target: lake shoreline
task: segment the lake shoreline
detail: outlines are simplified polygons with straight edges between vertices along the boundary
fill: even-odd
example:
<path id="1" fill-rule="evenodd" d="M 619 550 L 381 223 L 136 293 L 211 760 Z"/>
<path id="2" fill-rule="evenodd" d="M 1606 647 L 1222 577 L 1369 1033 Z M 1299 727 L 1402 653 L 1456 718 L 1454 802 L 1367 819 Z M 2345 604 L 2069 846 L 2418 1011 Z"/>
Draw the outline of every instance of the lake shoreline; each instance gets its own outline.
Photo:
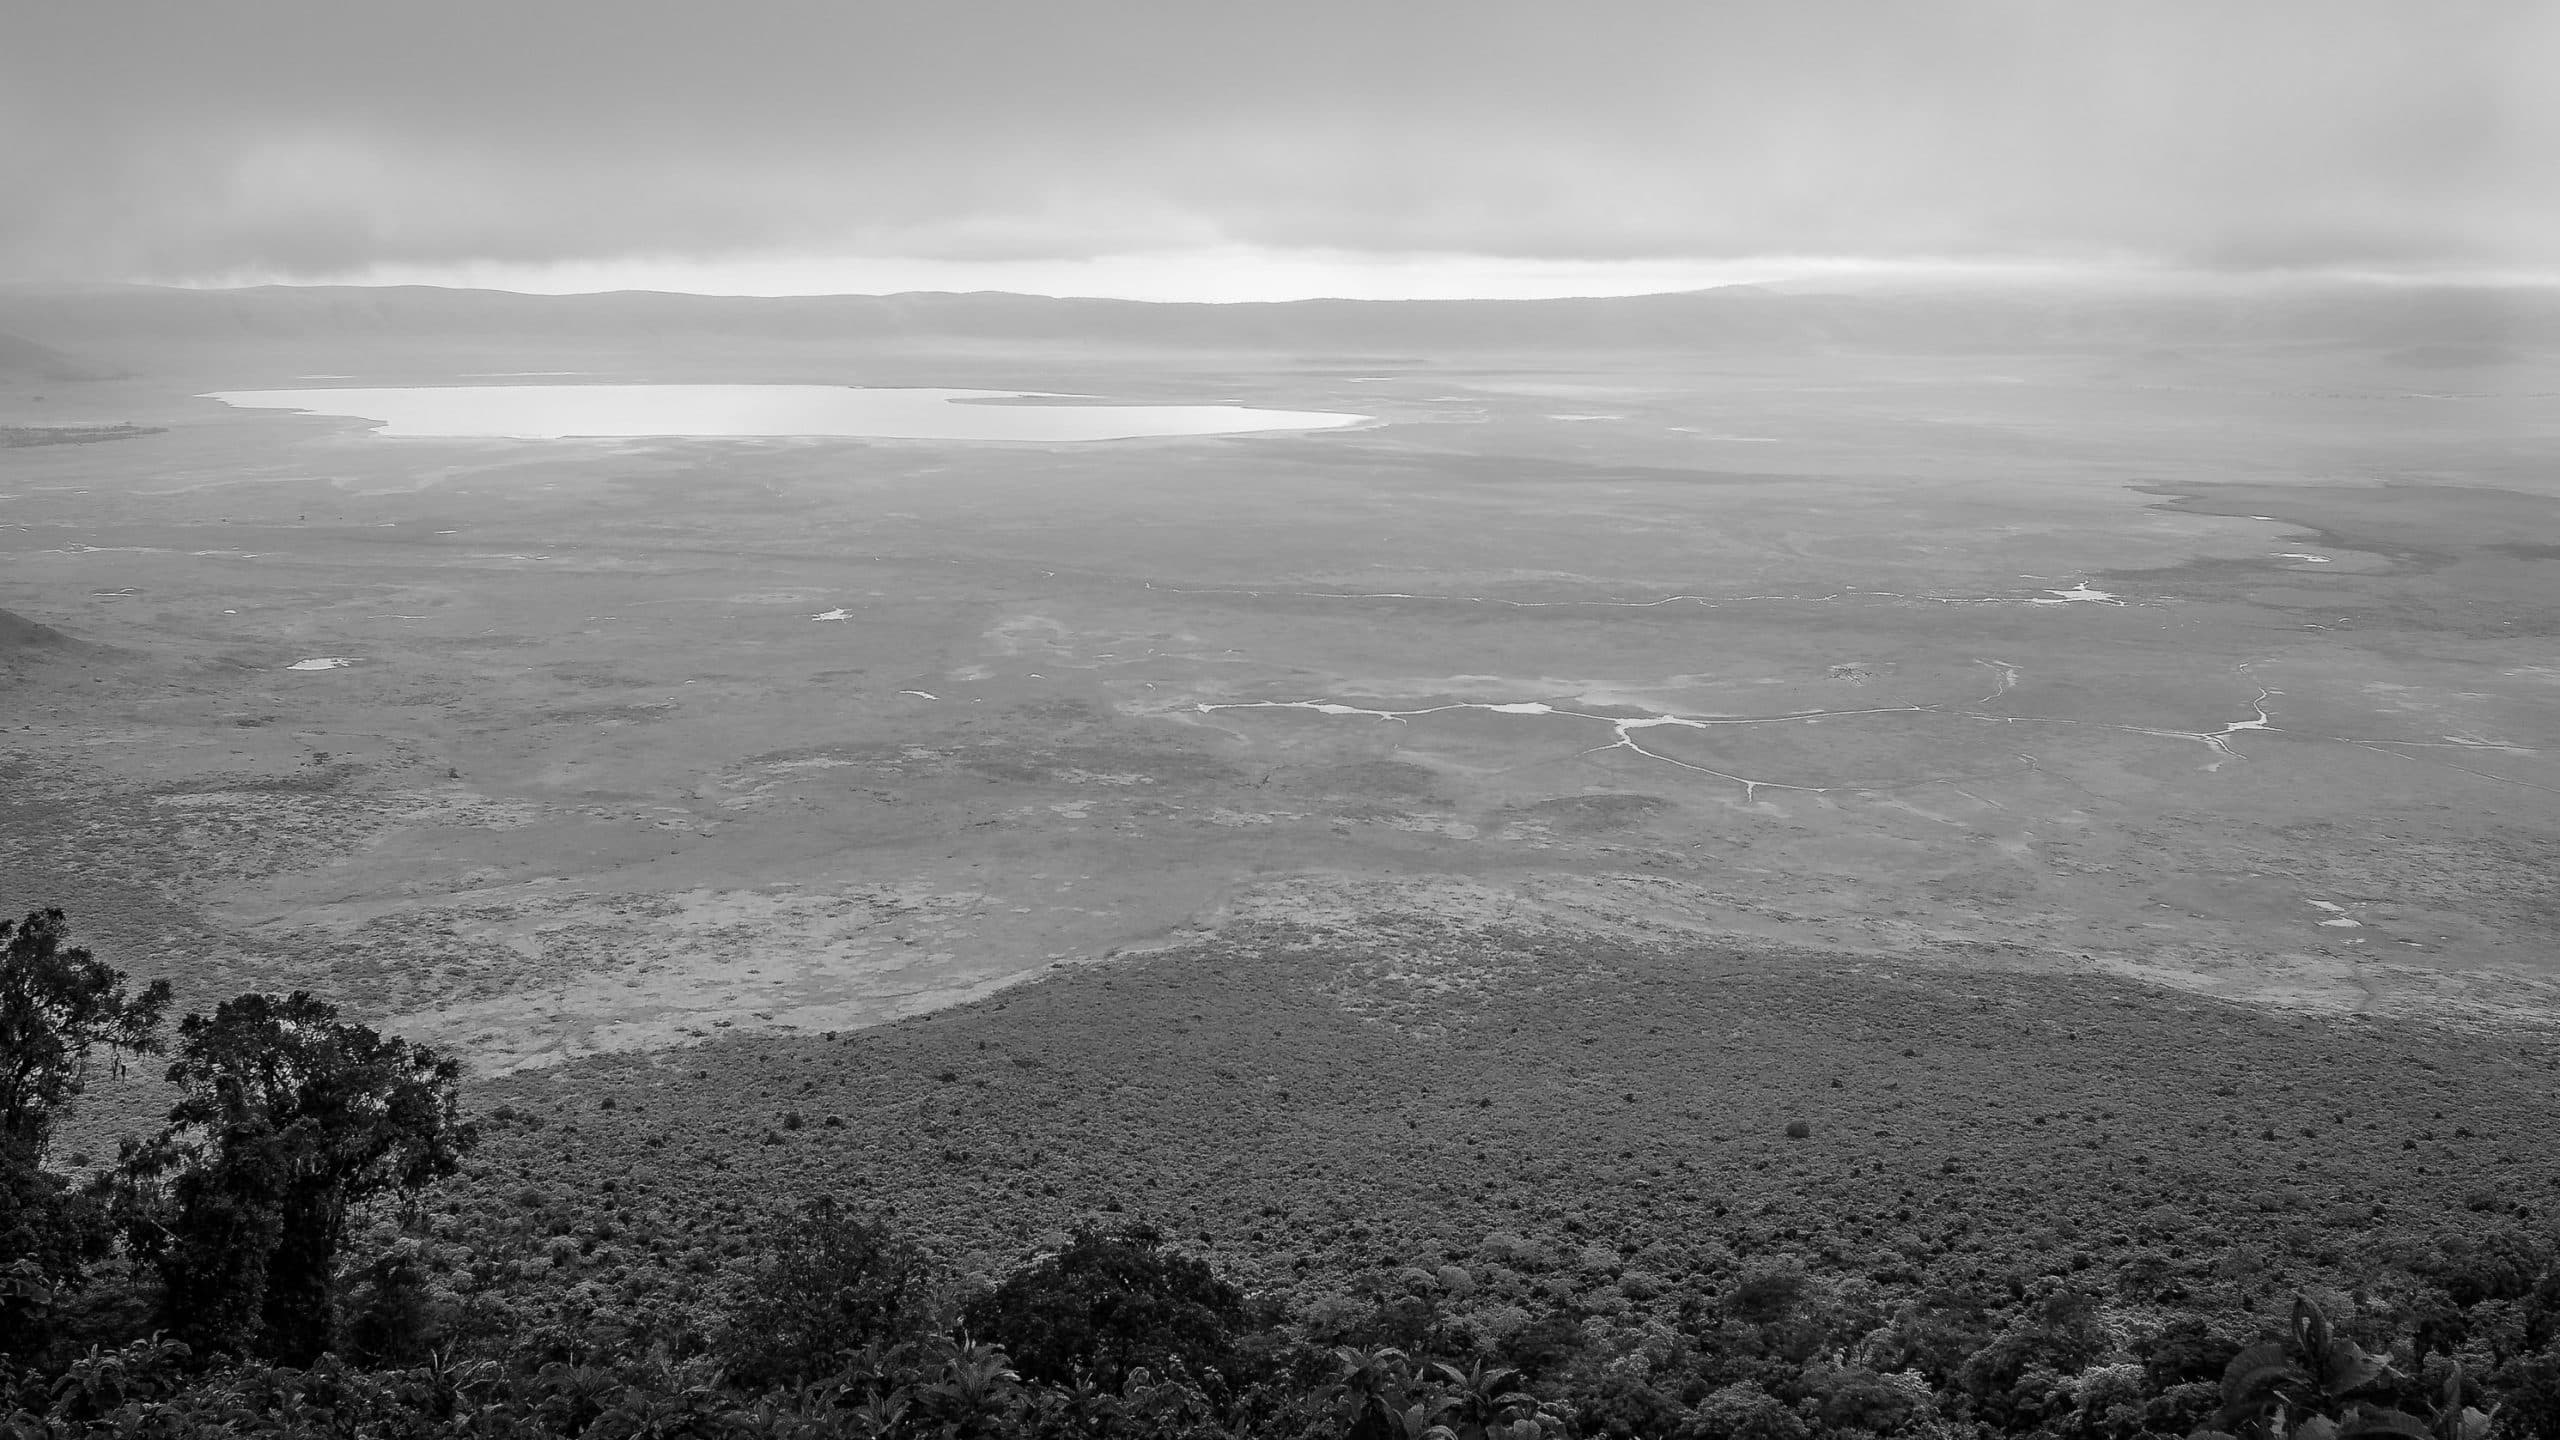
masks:
<path id="1" fill-rule="evenodd" d="M 829 438 L 1060 443 L 1340 429 L 1370 421 L 1370 416 L 1333 412 L 1270 410 L 1228 405 L 1120 405 L 1080 395 L 1067 405 L 1027 392 L 784 384 L 549 384 L 545 385 L 455 385 L 211 391 L 198 396 L 242 409 L 267 409 L 373 421 L 382 438 L 558 440 L 604 438 Z"/>

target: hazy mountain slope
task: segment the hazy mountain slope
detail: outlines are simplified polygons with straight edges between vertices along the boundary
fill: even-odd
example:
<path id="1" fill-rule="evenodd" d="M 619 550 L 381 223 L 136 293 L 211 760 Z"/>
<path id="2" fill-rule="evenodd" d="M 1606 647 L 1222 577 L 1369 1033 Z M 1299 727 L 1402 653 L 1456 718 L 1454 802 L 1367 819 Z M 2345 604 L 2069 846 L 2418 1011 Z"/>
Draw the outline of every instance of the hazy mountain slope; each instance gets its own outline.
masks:
<path id="1" fill-rule="evenodd" d="M 222 291 L 109 286 L 0 289 L 0 327 L 56 346 L 478 337 L 636 342 L 691 337 L 793 341 L 1009 340 L 1394 353 L 1401 348 L 1521 348 L 1704 349 L 1826 345 L 1916 349 L 2224 343 L 2341 344 L 2382 347 L 2560 344 L 2560 296 L 2531 289 L 2293 284 L 2254 289 L 2168 291 L 1956 290 L 1816 294 L 1749 286 L 1656 296 L 1520 301 L 1307 301 L 1218 305 L 1051 298 L 995 293 L 759 298 L 631 292 L 563 297 L 420 287 L 267 287 Z"/>
<path id="2" fill-rule="evenodd" d="M 15 334 L 0 333 L 0 379 L 32 379 L 56 381 L 75 381 L 108 378 L 106 372 L 73 356 Z"/>

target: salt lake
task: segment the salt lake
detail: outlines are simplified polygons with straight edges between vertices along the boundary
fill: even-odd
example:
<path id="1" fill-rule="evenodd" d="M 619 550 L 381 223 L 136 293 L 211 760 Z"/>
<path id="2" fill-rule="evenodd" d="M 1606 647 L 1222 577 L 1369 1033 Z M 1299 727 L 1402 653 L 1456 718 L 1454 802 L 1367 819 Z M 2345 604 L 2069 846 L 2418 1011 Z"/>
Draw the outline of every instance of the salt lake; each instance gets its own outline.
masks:
<path id="1" fill-rule="evenodd" d="M 1305 431 L 1362 423 L 1368 416 L 1225 405 L 1107 405 L 1018 392 L 803 384 L 584 384 L 332 388 L 216 392 L 204 396 L 239 408 L 276 409 L 377 421 L 377 434 L 405 438 L 803 437 L 1062 443 L 1154 437 Z"/>

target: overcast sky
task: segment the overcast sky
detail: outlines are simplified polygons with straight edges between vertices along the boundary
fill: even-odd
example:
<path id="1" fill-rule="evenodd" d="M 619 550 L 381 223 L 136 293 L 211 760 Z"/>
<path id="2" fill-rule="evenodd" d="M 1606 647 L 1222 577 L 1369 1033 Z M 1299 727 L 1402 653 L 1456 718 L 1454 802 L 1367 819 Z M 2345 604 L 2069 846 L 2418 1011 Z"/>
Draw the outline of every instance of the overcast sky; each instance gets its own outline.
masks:
<path id="1" fill-rule="evenodd" d="M 1871 262 L 2560 273 L 2560 6 L 2541 0 L 2068 0 L 1727 3 L 1599 0 L 1003 0 L 697 0 L 329 0 L 0 0 L 0 279 L 470 278 L 560 289 L 657 278 L 704 289 L 878 289 L 979 280 L 1085 293 L 1350 289 L 1357 273 L 1417 291 L 1500 290 L 1523 274 L 1725 278 L 1772 266 Z"/>

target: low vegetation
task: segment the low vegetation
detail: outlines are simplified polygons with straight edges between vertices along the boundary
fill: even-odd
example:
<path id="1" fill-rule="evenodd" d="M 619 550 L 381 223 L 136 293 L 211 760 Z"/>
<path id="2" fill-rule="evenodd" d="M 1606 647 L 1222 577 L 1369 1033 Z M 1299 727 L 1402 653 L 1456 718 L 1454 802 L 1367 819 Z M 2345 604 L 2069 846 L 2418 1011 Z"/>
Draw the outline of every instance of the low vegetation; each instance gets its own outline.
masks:
<path id="1" fill-rule="evenodd" d="M 316 999 L 243 997 L 176 1026 L 170 1126 L 75 1186 L 33 1144 L 11 1149 L 11 1214 L 1 1218 L 12 1435 L 1036 1436 L 1440 1440 L 2398 1435 L 2457 1440 L 2560 1435 L 2560 1247 L 2553 1049 L 2541 1038 L 2294 1020 L 2082 978 L 1922 974 L 1518 933 L 1373 928 L 1245 931 L 870 1032 L 610 1058 L 479 1085 L 468 1121 L 452 1062 L 341 1021 Z M 8 931 L 8 1035 L 54 1034 L 42 1084 L 17 1083 L 9 1135 L 43 1135 L 92 1054 L 156 1052 L 167 1001 L 68 947 L 57 915 Z"/>
<path id="2" fill-rule="evenodd" d="M 0 426 L 0 448 L 16 448 L 37 446 L 92 443 L 164 433 L 163 429 L 127 423 L 108 425 Z"/>

